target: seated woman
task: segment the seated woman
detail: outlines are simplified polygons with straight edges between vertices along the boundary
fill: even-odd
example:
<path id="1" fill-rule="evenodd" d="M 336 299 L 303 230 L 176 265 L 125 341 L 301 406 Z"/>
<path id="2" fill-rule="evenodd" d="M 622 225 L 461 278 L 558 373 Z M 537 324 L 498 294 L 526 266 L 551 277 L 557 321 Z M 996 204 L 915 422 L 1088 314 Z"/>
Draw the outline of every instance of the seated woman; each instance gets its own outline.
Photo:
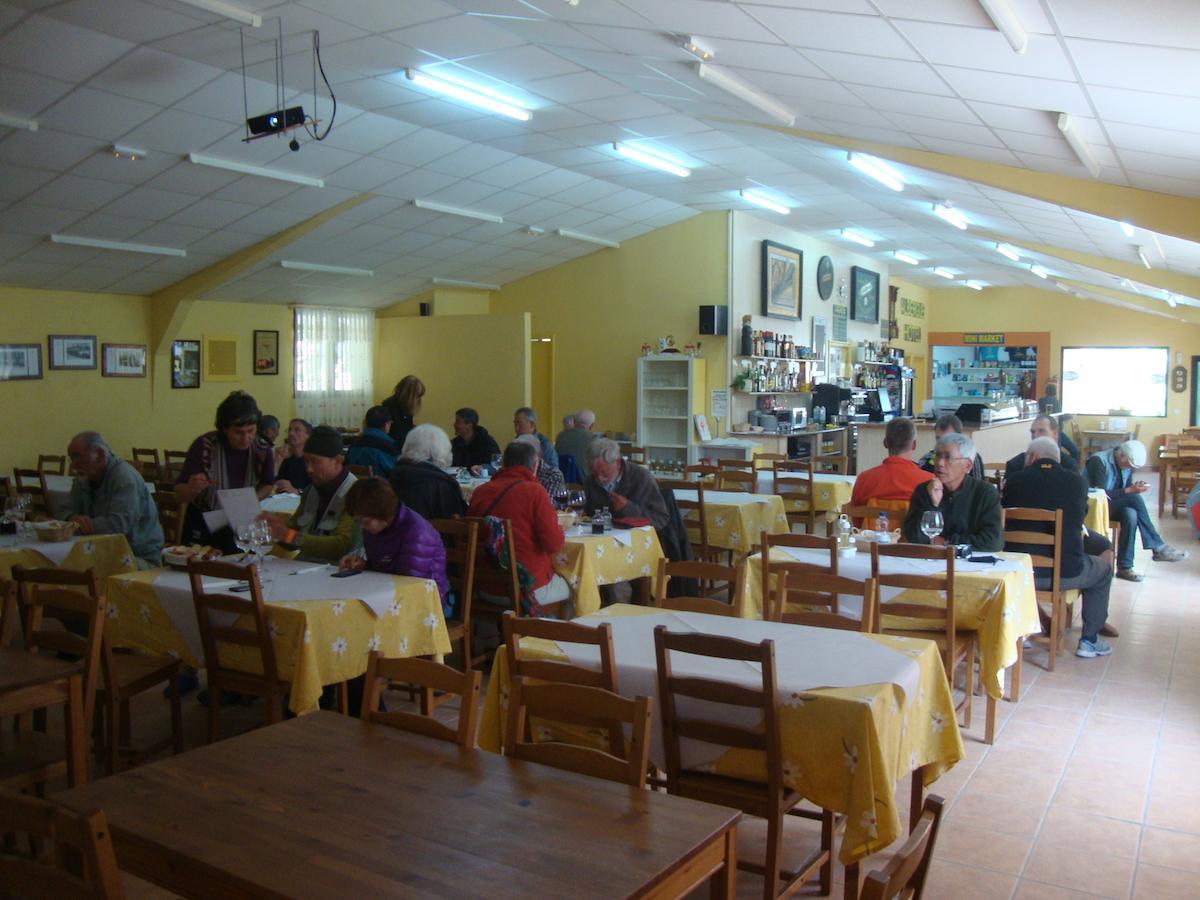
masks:
<path id="1" fill-rule="evenodd" d="M 294 493 L 303 491 L 309 485 L 309 478 L 303 460 L 304 445 L 313 431 L 313 426 L 303 418 L 292 419 L 289 424 L 285 442 L 274 451 L 277 478 L 275 487 L 277 492 L 287 492 Z"/>
<path id="2" fill-rule="evenodd" d="M 437 583 L 444 614 L 449 616 L 453 605 L 447 577 L 445 549 L 439 534 L 425 519 L 401 503 L 388 483 L 381 478 L 365 478 L 357 481 L 346 496 L 346 510 L 362 528 L 364 558 L 358 554 L 344 556 L 339 563 L 341 569 L 366 569 L 390 574 L 430 579 Z"/>
<path id="3" fill-rule="evenodd" d="M 467 507 L 460 485 L 445 469 L 451 463 L 451 448 L 449 439 L 443 430 L 431 424 L 417 425 L 409 434 L 397 462 L 390 475 L 390 484 L 401 502 L 425 519 L 448 518 L 464 515 Z"/>

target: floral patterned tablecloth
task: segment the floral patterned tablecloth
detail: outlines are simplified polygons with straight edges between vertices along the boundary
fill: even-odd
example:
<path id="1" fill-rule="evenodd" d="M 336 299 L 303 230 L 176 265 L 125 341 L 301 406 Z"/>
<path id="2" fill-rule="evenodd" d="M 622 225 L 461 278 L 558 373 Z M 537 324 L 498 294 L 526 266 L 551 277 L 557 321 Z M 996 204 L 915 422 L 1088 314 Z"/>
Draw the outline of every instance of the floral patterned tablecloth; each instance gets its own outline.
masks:
<path id="1" fill-rule="evenodd" d="M 791 688 L 781 679 L 779 686 L 784 783 L 816 804 L 846 815 L 846 831 L 839 856 L 848 865 L 884 848 L 903 835 L 905 827 L 897 814 L 896 781 L 923 766 L 924 783 L 931 784 L 965 756 L 951 694 L 935 644 L 928 641 L 870 635 L 853 635 L 857 639 L 888 647 L 915 660 L 919 668 L 916 696 L 908 696 L 893 683 L 834 688 Z M 500 752 L 507 705 L 509 678 L 506 652 L 500 647 L 488 683 L 478 740 L 483 749 Z M 732 749 L 704 769 L 715 773 L 757 781 L 765 780 L 762 754 Z M 542 640 L 522 641 L 523 652 L 542 658 L 567 659 L 558 645 Z M 779 624 L 780 639 L 820 641 L 825 630 Z M 614 616 L 650 616 L 663 611 L 617 603 L 599 614 Z M 729 619 L 705 616 L 716 635 Z M 621 685 L 622 645 L 615 639 L 615 657 Z"/>
<path id="2" fill-rule="evenodd" d="M 136 571 L 137 565 L 125 536 L 121 534 L 103 534 L 76 538 L 72 540 L 70 548 L 60 545 L 50 545 L 34 542 L 15 543 L 11 538 L 0 544 L 0 577 L 10 578 L 13 565 L 21 565 L 28 568 L 46 567 L 52 565 L 71 570 L 81 571 L 94 569 L 101 588 L 108 576 L 120 573 Z M 57 563 L 38 550 L 48 550 L 52 547 L 56 554 L 66 552 L 66 557 Z"/>
<path id="3" fill-rule="evenodd" d="M 1094 489 L 1089 491 L 1085 521 L 1084 526 L 1102 535 L 1107 535 L 1109 528 L 1109 500 L 1107 495 L 1103 490 Z"/>
<path id="4" fill-rule="evenodd" d="M 789 530 L 782 497 L 772 494 L 753 494 L 705 490 L 705 518 L 709 547 L 732 550 L 743 555 L 752 552 L 758 547 L 762 531 L 772 534 L 784 533 Z M 693 491 L 675 490 L 676 499 L 695 501 L 698 494 Z M 699 541 L 698 525 L 689 529 L 694 541 Z"/>
<path id="5" fill-rule="evenodd" d="M 644 577 L 652 577 L 657 570 L 658 562 L 664 555 L 654 529 L 648 526 L 624 531 L 617 531 L 602 535 L 577 533 L 577 529 L 568 530 L 566 543 L 554 560 L 554 570 L 566 580 L 572 589 L 576 615 L 588 615 L 600 609 L 601 600 L 598 586 L 629 581 Z"/>

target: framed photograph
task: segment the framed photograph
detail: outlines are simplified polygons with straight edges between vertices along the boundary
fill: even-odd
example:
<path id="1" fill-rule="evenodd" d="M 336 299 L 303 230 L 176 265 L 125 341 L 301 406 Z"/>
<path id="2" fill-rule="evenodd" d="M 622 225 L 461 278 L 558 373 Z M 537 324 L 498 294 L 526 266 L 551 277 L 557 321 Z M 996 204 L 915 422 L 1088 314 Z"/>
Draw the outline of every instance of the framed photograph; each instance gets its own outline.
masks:
<path id="1" fill-rule="evenodd" d="M 171 387 L 176 389 L 199 388 L 200 384 L 200 369 L 201 347 L 200 342 L 196 340 L 177 340 L 172 343 L 172 362 Z"/>
<path id="2" fill-rule="evenodd" d="M 851 303 L 850 318 L 855 321 L 871 323 L 878 323 L 880 311 L 879 307 L 880 277 L 878 273 L 854 265 L 851 269 Z"/>
<path id="3" fill-rule="evenodd" d="M 255 330 L 253 334 L 254 360 L 253 375 L 276 375 L 280 372 L 278 366 L 279 336 L 279 331 Z"/>
<path id="4" fill-rule="evenodd" d="M 851 346 L 848 342 L 828 340 L 826 345 L 828 356 L 827 365 L 828 377 L 834 380 L 847 378 Z"/>
<path id="5" fill-rule="evenodd" d="M 54 370 L 93 370 L 97 368 L 97 341 L 95 336 L 69 335 L 48 335 L 49 353 L 49 369 Z"/>
<path id="6" fill-rule="evenodd" d="M 42 378 L 41 344 L 0 344 L 0 381 L 13 380 L 33 380 Z"/>
<path id="7" fill-rule="evenodd" d="M 767 240 L 762 240 L 762 271 L 761 275 L 762 315 L 781 318 L 799 319 L 801 314 L 802 254 L 800 250 Z"/>
<path id="8" fill-rule="evenodd" d="M 146 345 L 134 344 L 118 344 L 106 343 L 101 345 L 101 373 L 103 377 L 146 378 Z"/>

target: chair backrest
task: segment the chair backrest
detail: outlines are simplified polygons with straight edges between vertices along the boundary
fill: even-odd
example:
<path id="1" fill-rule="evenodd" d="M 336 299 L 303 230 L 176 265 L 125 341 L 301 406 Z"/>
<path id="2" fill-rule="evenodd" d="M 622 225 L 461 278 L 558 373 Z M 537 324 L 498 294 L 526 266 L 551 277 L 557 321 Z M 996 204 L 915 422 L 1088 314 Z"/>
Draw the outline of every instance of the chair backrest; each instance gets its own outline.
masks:
<path id="1" fill-rule="evenodd" d="M 38 455 L 37 471 L 43 475 L 50 474 L 61 475 L 65 474 L 67 461 L 65 456 L 61 455 Z"/>
<path id="2" fill-rule="evenodd" d="M 849 517 L 852 523 L 856 526 L 868 529 L 874 529 L 880 513 L 887 513 L 890 521 L 892 512 L 874 503 L 868 503 L 864 505 L 855 506 L 850 503 L 846 503 L 841 508 L 840 513 Z"/>
<path id="3" fill-rule="evenodd" d="M 44 652 L 64 655 L 83 663 L 84 721 L 86 731 L 91 729 L 95 695 L 101 674 L 111 671 L 111 659 L 102 659 L 109 654 L 104 639 L 106 601 L 100 593 L 97 577 L 93 568 L 82 572 L 59 568 L 27 569 L 19 565 L 12 568 L 12 577 L 18 587 L 20 603 L 23 609 L 25 647 L 31 652 Z M 48 620 L 58 623 L 56 627 L 45 627 Z"/>
<path id="4" fill-rule="evenodd" d="M 357 478 L 368 478 L 374 476 L 373 466 L 367 465 L 360 465 L 346 464 L 347 470 Z"/>
<path id="5" fill-rule="evenodd" d="M 754 455 L 752 462 L 754 472 L 763 471 L 772 471 L 776 462 L 785 462 L 788 458 L 785 453 L 773 452 L 760 452 Z"/>
<path id="6" fill-rule="evenodd" d="M 430 519 L 430 523 L 441 535 L 445 548 L 447 581 L 459 600 L 462 624 L 470 628 L 470 599 L 474 591 L 478 544 L 479 525 L 477 521 L 459 518 L 453 519 L 440 518 Z"/>
<path id="7" fill-rule="evenodd" d="M 145 480 L 155 482 L 162 480 L 162 468 L 158 448 L 141 448 L 133 447 L 131 462 L 142 475 Z"/>
<path id="8" fill-rule="evenodd" d="M 749 460 L 732 458 L 721 458 L 717 460 L 717 468 L 722 472 L 731 470 L 740 471 L 751 472 L 755 470 L 755 466 L 753 460 Z"/>
<path id="9" fill-rule="evenodd" d="M 487 544 L 492 532 L 485 517 L 463 517 L 462 521 L 475 524 L 478 530 L 474 576 L 474 589 L 476 593 L 481 591 L 490 595 L 508 598 L 515 614 L 521 615 L 521 593 L 512 524 L 511 520 L 502 520 L 504 532 L 502 551 L 506 553 L 509 564 L 507 570 L 503 570 L 492 559 Z M 469 603 L 471 598 L 464 598 L 463 603 Z"/>
<path id="10" fill-rule="evenodd" d="M 1039 596 L 1055 596 L 1060 592 L 1061 557 L 1062 511 L 1015 507 L 1010 507 L 1003 510 L 1005 544 L 1022 544 L 1030 555 L 1033 568 L 1052 568 L 1050 591 L 1038 591 Z"/>
<path id="11" fill-rule="evenodd" d="M 189 560 L 188 572 L 210 686 L 216 681 L 231 678 L 261 692 L 265 696 L 282 695 L 283 688 L 279 680 L 274 649 L 255 565 L 245 566 L 217 561 Z M 257 666 L 250 668 L 227 665 L 221 651 L 222 644 L 257 651 Z M 249 585 L 246 595 L 210 592 L 204 588 L 203 577 L 237 581 Z M 229 621 L 230 616 L 247 619 L 248 623 Z"/>
<path id="12" fill-rule="evenodd" d="M 876 582 L 880 593 L 879 609 L 880 633 L 906 630 L 895 626 L 889 627 L 885 617 L 892 616 L 921 620 L 921 625 L 944 631 L 947 642 L 946 672 L 952 674 L 952 657 L 956 629 L 954 594 L 955 562 L 955 548 L 902 543 L 898 544 L 871 543 L 872 577 Z M 881 560 L 891 558 L 923 560 L 944 564 L 944 571 L 924 574 L 882 572 Z M 932 591 L 942 595 L 940 602 L 935 606 L 899 600 L 905 590 Z M 885 587 L 900 588 L 901 592 L 896 598 L 885 602 L 882 595 Z"/>
<path id="13" fill-rule="evenodd" d="M 389 726 L 458 744 L 465 748 L 473 748 L 476 742 L 477 721 L 482 673 L 471 669 L 461 672 L 449 666 L 419 658 L 384 658 L 376 651 L 371 651 L 368 658 L 361 716 L 363 720 Z M 398 710 L 380 711 L 380 694 L 390 681 L 418 686 L 423 695 L 420 709 L 433 710 L 432 694 L 435 690 L 461 697 L 458 725 L 453 728 L 430 715 Z"/>
<path id="14" fill-rule="evenodd" d="M 526 617 L 518 618 L 506 612 L 502 619 L 502 631 L 512 675 L 535 678 L 543 681 L 599 687 L 612 691 L 617 691 L 617 680 L 612 639 L 611 625 L 604 623 L 594 627 L 559 620 Z M 599 670 L 556 660 L 528 658 L 521 652 L 520 640 L 527 637 L 547 640 L 559 645 L 566 644 L 590 645 L 598 647 L 600 658 Z"/>
<path id="15" fill-rule="evenodd" d="M 756 487 L 757 479 L 754 471 L 746 471 L 736 468 L 723 468 L 718 471 L 716 487 L 717 490 L 734 491 L 753 493 Z"/>
<path id="16" fill-rule="evenodd" d="M 163 532 L 165 545 L 169 546 L 181 544 L 187 505 L 188 504 L 175 495 L 175 482 L 161 481 L 155 484 L 155 493 L 154 498 Z"/>
<path id="17" fill-rule="evenodd" d="M 601 688 L 559 683 L 537 684 L 523 677 L 513 677 L 509 697 L 510 712 L 504 745 L 505 755 L 626 784 L 639 789 L 645 788 L 648 761 L 649 735 L 653 703 L 650 697 L 641 696 L 631 699 Z M 528 720 L 533 717 L 581 727 L 608 730 L 610 751 L 553 740 L 539 741 L 528 739 Z M 623 725 L 631 726 L 631 737 L 626 750 Z"/>
<path id="18" fill-rule="evenodd" d="M 837 537 L 833 536 L 822 537 L 812 534 L 773 534 L 763 531 L 760 536 L 761 556 L 761 592 L 765 615 L 767 599 L 773 590 L 773 576 L 784 566 L 794 574 L 805 572 L 834 575 L 838 575 Z M 828 562 L 802 562 L 786 554 L 771 554 L 772 547 L 816 550 L 828 555 Z"/>
<path id="19" fill-rule="evenodd" d="M 641 465 L 646 465 L 648 461 L 647 448 L 639 446 L 629 446 L 624 456 L 628 461 Z"/>
<path id="20" fill-rule="evenodd" d="M 676 505 L 681 514 L 697 559 L 706 560 L 710 555 L 704 493 L 704 483 L 682 480 L 659 479 L 657 484 L 660 490 L 672 489 Z M 696 500 L 683 499 L 679 495 L 679 491 L 690 491 L 696 494 Z"/>
<path id="21" fill-rule="evenodd" d="M 926 797 L 920 818 L 904 843 L 893 855 L 888 864 L 883 869 L 871 871 L 865 878 L 860 894 L 861 900 L 889 900 L 899 897 L 921 900 L 930 863 L 932 859 L 945 801 L 938 795 L 931 794 Z"/>
<path id="22" fill-rule="evenodd" d="M 654 629 L 658 687 L 657 700 L 660 710 L 663 744 L 669 793 L 678 793 L 678 781 L 683 771 L 680 748 L 681 740 L 690 739 L 724 747 L 763 752 L 766 757 L 767 784 L 763 787 L 768 795 L 782 793 L 782 766 L 774 644 L 771 639 L 755 643 L 728 637 L 696 633 L 675 633 L 660 625 Z M 761 687 L 752 687 L 696 676 L 676 677 L 673 672 L 672 657 L 674 653 L 755 663 L 761 667 Z M 745 720 L 759 724 L 735 725 L 681 714 L 677 704 L 677 697 L 759 711 L 760 715 L 745 714 Z"/>
<path id="23" fill-rule="evenodd" d="M 810 534 L 815 532 L 817 519 L 814 498 L 814 466 L 811 460 L 788 460 L 772 463 L 772 492 L 781 497 L 789 525 L 803 522 Z"/>
<path id="24" fill-rule="evenodd" d="M 0 795 L 0 832 L 9 838 L 0 848 L 0 882 L 12 896 L 70 898 L 123 898 L 124 891 L 105 815 L 99 810 L 75 812 L 33 796 L 4 791 Z M 45 842 L 53 842 L 53 855 L 47 859 Z"/>
<path id="25" fill-rule="evenodd" d="M 1007 462 L 984 462 L 983 467 L 985 480 L 993 484 L 998 490 L 1002 489 L 1007 467 Z"/>
<path id="26" fill-rule="evenodd" d="M 48 492 L 44 475 L 36 469 L 14 468 L 14 484 L 15 492 L 30 495 L 31 511 L 50 513 L 49 505 Z"/>
<path id="27" fill-rule="evenodd" d="M 17 584 L 13 580 L 0 578 L 0 648 L 5 648 L 11 645 L 12 639 L 15 634 L 19 617 Z"/>
<path id="28" fill-rule="evenodd" d="M 671 561 L 660 557 L 656 574 L 654 596 L 655 607 L 664 609 L 736 617 L 741 609 L 746 585 L 747 571 L 745 565 L 727 566 L 709 562 L 691 561 Z M 709 596 L 667 596 L 668 581 L 670 577 L 696 580 L 702 584 L 719 582 L 728 584 L 730 599 L 727 603 Z"/>
<path id="29" fill-rule="evenodd" d="M 163 450 L 163 476 L 164 480 L 173 481 L 177 479 L 182 472 L 187 455 L 186 451 Z"/>
<path id="30" fill-rule="evenodd" d="M 869 633 L 877 630 L 878 594 L 875 579 L 869 578 L 862 581 L 844 577 L 807 572 L 791 573 L 787 564 L 776 564 L 775 588 L 765 600 L 765 619 L 778 622 Z M 839 597 L 854 596 L 861 599 L 861 612 L 858 620 L 838 614 Z"/>
<path id="31" fill-rule="evenodd" d="M 720 470 L 717 466 L 706 464 L 691 464 L 684 467 L 685 477 L 690 479 L 694 477 L 697 480 L 707 483 L 709 487 L 715 486 L 716 477 Z"/>

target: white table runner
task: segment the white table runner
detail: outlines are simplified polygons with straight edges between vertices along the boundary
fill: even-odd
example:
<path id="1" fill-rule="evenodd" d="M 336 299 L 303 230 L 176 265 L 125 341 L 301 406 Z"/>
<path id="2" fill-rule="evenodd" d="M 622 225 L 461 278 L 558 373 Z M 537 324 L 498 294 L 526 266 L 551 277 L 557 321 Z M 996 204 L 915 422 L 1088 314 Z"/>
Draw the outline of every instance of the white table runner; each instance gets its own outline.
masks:
<path id="1" fill-rule="evenodd" d="M 814 479 L 815 483 L 844 483 L 852 486 L 855 482 L 856 476 L 833 473 L 814 473 Z M 756 489 L 758 493 L 769 494 L 773 492 L 773 473 L 769 470 L 760 470 L 757 474 L 757 482 Z M 798 472 L 780 473 L 785 477 L 797 478 L 802 474 Z"/>
<path id="2" fill-rule="evenodd" d="M 35 538 L 22 535 L 7 535 L 0 538 L 0 549 L 8 549 L 31 550 L 44 556 L 55 566 L 61 565 L 79 542 L 90 540 L 92 536 L 76 535 L 64 541 L 51 542 L 39 541 Z"/>
<path id="3" fill-rule="evenodd" d="M 722 491 L 711 491 L 705 490 L 705 504 L 715 504 L 741 506 L 755 504 L 767 504 L 774 500 L 776 496 L 769 492 L 762 494 L 752 494 L 744 492 Z M 675 490 L 673 493 L 677 500 L 688 502 L 695 502 L 698 496 L 695 490 Z"/>

